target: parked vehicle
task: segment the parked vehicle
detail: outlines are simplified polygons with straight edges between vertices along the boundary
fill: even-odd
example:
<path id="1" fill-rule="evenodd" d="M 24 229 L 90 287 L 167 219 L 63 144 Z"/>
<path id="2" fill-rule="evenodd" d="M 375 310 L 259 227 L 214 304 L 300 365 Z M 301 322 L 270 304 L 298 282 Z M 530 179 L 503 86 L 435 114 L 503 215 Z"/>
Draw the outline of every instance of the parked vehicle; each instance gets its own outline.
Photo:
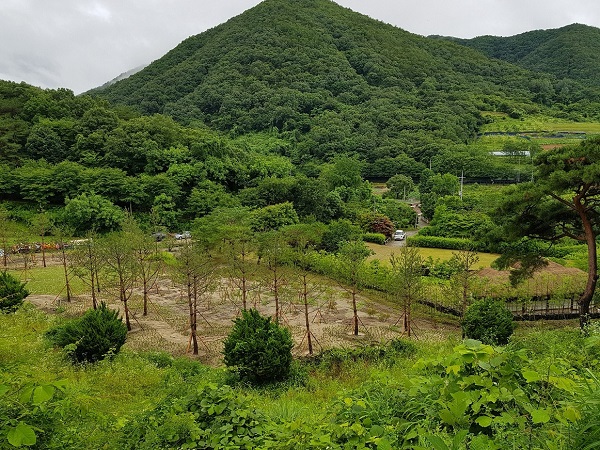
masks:
<path id="1" fill-rule="evenodd" d="M 155 232 L 157 233 L 153 233 L 152 236 L 155 240 L 157 242 L 163 241 L 167 236 L 166 233 L 160 232 Z"/>
<path id="2" fill-rule="evenodd" d="M 190 231 L 182 231 L 184 232 L 175 234 L 175 239 L 178 240 L 189 239 L 191 238 L 191 234 Z"/>
<path id="3" fill-rule="evenodd" d="M 396 230 L 393 236 L 393 239 L 396 241 L 400 241 L 405 239 L 406 237 L 406 235 L 404 231 L 402 230 Z"/>

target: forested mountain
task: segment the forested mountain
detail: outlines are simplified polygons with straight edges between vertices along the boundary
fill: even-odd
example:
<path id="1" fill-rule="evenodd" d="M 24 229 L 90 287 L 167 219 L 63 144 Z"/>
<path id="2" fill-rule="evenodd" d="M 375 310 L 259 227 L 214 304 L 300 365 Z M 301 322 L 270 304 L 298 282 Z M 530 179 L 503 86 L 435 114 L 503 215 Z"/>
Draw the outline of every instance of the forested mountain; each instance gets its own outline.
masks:
<path id="1" fill-rule="evenodd" d="M 0 82 L 0 200 L 26 201 L 33 208 L 67 208 L 85 203 L 90 211 L 107 205 L 130 209 L 147 217 L 160 211 L 162 225 L 169 230 L 223 207 L 266 208 L 290 203 L 300 219 L 309 218 L 324 222 L 347 219 L 356 223 L 375 207 L 371 188 L 362 178 L 404 177 L 409 187 L 419 185 L 424 200 L 431 191 L 432 179 L 468 166 L 469 176 L 490 180 L 511 180 L 516 170 L 507 163 L 466 145 L 477 136 L 487 111 L 506 113 L 514 117 L 536 113 L 579 120 L 600 119 L 600 100 L 594 88 L 569 81 L 568 91 L 556 76 L 532 72 L 453 42 L 415 35 L 348 10 L 329 0 L 268 0 L 219 26 L 188 39 L 140 72 L 88 95 L 76 96 L 68 89 L 44 90 L 22 83 Z M 415 211 L 393 211 L 397 202 L 376 207 L 400 225 Z M 106 230 L 117 226 L 109 220 L 90 226 L 81 220 L 78 226 Z M 433 215 L 435 203 L 423 209 Z"/>
<path id="2" fill-rule="evenodd" d="M 473 138 L 482 122 L 480 112 L 486 110 L 510 112 L 514 109 L 531 112 L 552 104 L 593 98 L 575 83 L 569 97 L 563 97 L 559 82 L 553 76 L 535 74 L 499 60 L 490 60 L 481 53 L 447 41 L 424 38 L 361 15 L 327 0 L 268 0 L 219 26 L 186 40 L 163 57 L 136 74 L 96 93 L 112 102 L 137 107 L 143 114 L 164 113 L 185 125 L 200 121 L 211 127 L 237 135 L 260 131 L 274 132 L 294 143 L 288 154 L 297 165 L 314 160 L 327 160 L 338 153 L 356 154 L 367 163 L 366 175 L 384 177 L 398 173 L 408 159 L 427 164 L 432 156 Z"/>
<path id="3" fill-rule="evenodd" d="M 600 87 L 600 33 L 600 29 L 582 24 L 574 24 L 557 29 L 541 30 L 532 31 L 509 37 L 484 36 L 468 39 L 447 38 L 466 46 L 479 50 L 488 56 L 510 62 L 530 70 L 552 74 L 558 78 L 575 80 L 590 86 Z M 568 82 L 560 86 L 568 89 Z"/>

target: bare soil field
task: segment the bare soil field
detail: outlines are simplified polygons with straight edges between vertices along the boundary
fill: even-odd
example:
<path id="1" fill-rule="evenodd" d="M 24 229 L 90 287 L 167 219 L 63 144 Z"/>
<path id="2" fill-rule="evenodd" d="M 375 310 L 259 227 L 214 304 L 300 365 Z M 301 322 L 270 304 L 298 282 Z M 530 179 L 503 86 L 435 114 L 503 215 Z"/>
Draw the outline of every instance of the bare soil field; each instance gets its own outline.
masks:
<path id="1" fill-rule="evenodd" d="M 366 293 L 359 297 L 358 304 L 360 323 L 359 336 L 353 336 L 353 312 L 351 299 L 348 293 L 339 287 L 325 286 L 317 281 L 312 284 L 312 300 L 309 306 L 309 323 L 314 353 L 333 347 L 350 347 L 384 342 L 406 335 L 402 327 L 402 312 L 400 307 L 391 306 Z M 157 281 L 150 294 L 147 316 L 143 316 L 142 292 L 137 289 L 128 303 L 133 330 L 128 334 L 126 346 L 139 351 L 166 351 L 174 355 L 190 354 L 189 307 L 184 287 L 176 284 L 165 276 Z M 240 316 L 241 302 L 238 291 L 228 279 L 220 279 L 213 290 L 199 301 L 198 314 L 199 359 L 206 364 L 219 364 L 222 358 L 222 342 L 229 332 L 235 318 Z M 296 355 L 308 355 L 307 331 L 305 323 L 304 305 L 296 290 L 291 286 L 287 286 L 280 298 L 281 317 L 279 321 L 290 329 L 295 343 L 294 351 Z M 87 295 L 76 296 L 71 302 L 66 302 L 64 294 L 60 296 L 42 295 L 30 295 L 26 300 L 51 314 L 61 314 L 67 316 L 78 316 L 91 307 L 91 297 Z M 411 329 L 414 339 L 444 339 L 450 334 L 459 336 L 460 332 L 455 323 L 442 324 L 419 313 L 417 308 Z M 248 307 L 256 308 L 262 315 L 275 316 L 275 304 L 272 294 L 263 286 L 255 285 L 251 291 Z M 108 291 L 101 293 L 100 298 L 113 308 L 124 311 L 117 296 Z"/>

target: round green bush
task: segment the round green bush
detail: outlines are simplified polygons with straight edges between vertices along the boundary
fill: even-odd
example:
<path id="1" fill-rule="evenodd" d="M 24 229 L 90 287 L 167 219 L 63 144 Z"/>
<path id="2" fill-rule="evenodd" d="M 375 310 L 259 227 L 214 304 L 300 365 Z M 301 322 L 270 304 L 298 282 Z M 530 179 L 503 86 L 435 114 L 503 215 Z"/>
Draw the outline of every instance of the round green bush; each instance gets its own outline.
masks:
<path id="1" fill-rule="evenodd" d="M 462 322 L 462 328 L 466 337 L 478 340 L 485 344 L 492 345 L 506 345 L 514 330 L 515 325 L 513 319 L 513 315 L 502 302 L 492 299 L 484 299 L 475 302 L 467 309 Z"/>
<path id="2" fill-rule="evenodd" d="M 25 287 L 25 283 L 23 283 L 6 271 L 0 272 L 0 311 L 7 312 L 13 312 L 22 304 L 24 300 L 29 294 L 29 293 Z"/>
<path id="3" fill-rule="evenodd" d="M 226 366 L 234 370 L 242 381 L 257 385 L 284 380 L 289 376 L 292 359 L 291 351 L 293 343 L 289 330 L 271 321 L 271 317 L 264 317 L 255 309 L 242 311 L 242 317 L 235 320 L 233 328 L 224 343 L 224 361 Z"/>
<path id="4" fill-rule="evenodd" d="M 106 356 L 113 355 L 119 352 L 126 339 L 127 327 L 118 316 L 118 312 L 107 308 L 106 303 L 101 303 L 98 309 L 87 311 L 81 318 L 69 321 L 61 325 L 52 328 L 45 334 L 51 343 L 66 350 L 70 358 L 76 363 L 89 362 L 95 362 L 105 358 Z"/>

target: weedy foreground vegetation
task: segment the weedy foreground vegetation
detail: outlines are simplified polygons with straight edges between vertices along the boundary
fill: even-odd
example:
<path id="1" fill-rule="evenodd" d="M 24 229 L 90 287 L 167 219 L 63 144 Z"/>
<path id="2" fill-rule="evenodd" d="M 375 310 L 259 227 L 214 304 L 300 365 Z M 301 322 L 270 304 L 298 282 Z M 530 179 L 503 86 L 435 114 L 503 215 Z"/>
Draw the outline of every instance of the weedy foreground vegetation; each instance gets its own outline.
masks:
<path id="1" fill-rule="evenodd" d="M 2 315 L 2 338 L 0 342 L 2 448 L 11 448 L 6 433 L 24 423 L 35 429 L 35 448 L 121 449 L 196 448 L 308 449 L 377 448 L 563 449 L 592 448 L 600 430 L 598 420 L 599 333 L 593 324 L 586 335 L 569 325 L 554 329 L 544 326 L 521 326 L 505 347 L 492 347 L 473 340 L 411 341 L 400 339 L 377 346 L 331 350 L 309 360 L 295 361 L 288 381 L 256 388 L 234 382 L 226 369 L 206 366 L 186 358 L 174 358 L 165 352 L 140 353 L 125 349 L 115 356 L 93 364 L 71 365 L 64 353 L 50 349 L 42 334 L 57 320 L 27 305 L 13 314 Z M 23 434 L 20 445 L 33 445 Z"/>

